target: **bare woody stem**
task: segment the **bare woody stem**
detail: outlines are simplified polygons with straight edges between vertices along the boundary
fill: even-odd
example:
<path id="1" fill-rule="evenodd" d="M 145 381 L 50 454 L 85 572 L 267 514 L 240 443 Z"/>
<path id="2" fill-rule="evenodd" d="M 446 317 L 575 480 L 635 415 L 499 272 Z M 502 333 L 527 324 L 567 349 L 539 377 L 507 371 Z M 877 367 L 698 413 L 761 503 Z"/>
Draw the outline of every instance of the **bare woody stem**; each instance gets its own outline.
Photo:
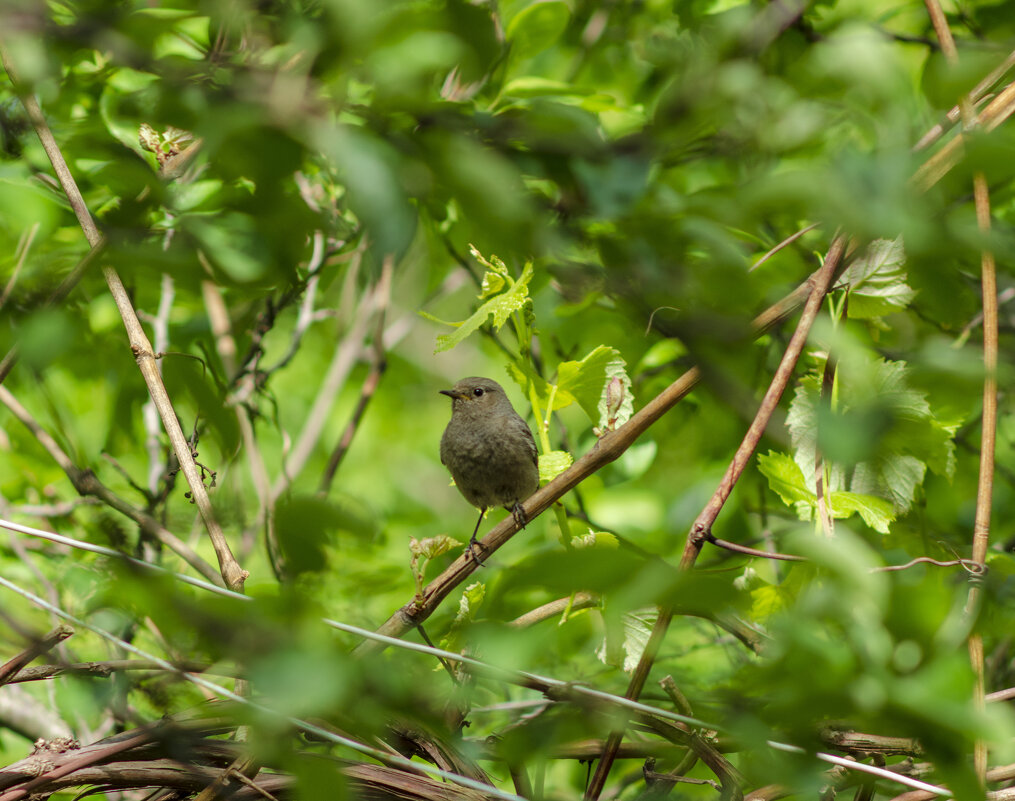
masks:
<path id="1" fill-rule="evenodd" d="M 192 499 L 197 506 L 217 556 L 222 577 L 230 590 L 241 591 L 247 574 L 234 559 L 221 527 L 216 518 L 201 475 L 156 365 L 155 355 L 118 273 L 112 267 L 103 266 L 102 271 L 126 329 L 130 347 L 190 489 Z M 90 245 L 95 248 L 100 244 L 102 237 L 89 211 L 82 195 L 34 96 L 23 88 L 5 47 L 0 42 L 0 55 L 11 82 L 19 96 L 85 235 Z"/>
<path id="2" fill-rule="evenodd" d="M 527 519 L 532 520 L 578 484 L 626 451 L 643 433 L 692 390 L 702 376 L 699 368 L 694 367 L 684 373 L 666 389 L 650 401 L 619 428 L 606 434 L 567 470 L 529 498 L 523 505 Z M 418 598 L 413 599 L 392 615 L 377 631 L 388 636 L 399 637 L 426 620 L 446 597 L 476 569 L 475 561 L 466 552 L 429 584 Z M 759 335 L 790 315 L 810 296 L 812 283 L 816 280 L 819 270 L 799 287 L 756 317 L 753 323 L 754 332 Z M 512 515 L 494 527 L 481 541 L 482 551 L 487 556 L 502 547 L 519 530 Z M 366 640 L 357 647 L 356 653 L 370 653 L 383 649 L 384 645 Z"/>
<path id="3" fill-rule="evenodd" d="M 976 566 L 984 567 L 989 540 L 996 434 L 997 404 L 998 310 L 995 260 L 992 251 L 985 246 L 981 254 L 981 282 L 983 313 L 983 346 L 984 376 L 979 474 L 971 556 Z M 968 647 L 974 679 L 973 702 L 980 711 L 985 708 L 985 673 L 983 639 L 978 632 L 969 635 Z M 924 0 L 945 57 L 953 68 L 958 66 L 958 52 L 946 18 L 938 0 Z M 974 200 L 978 226 L 985 236 L 990 233 L 991 223 L 989 191 L 986 178 L 982 170 L 974 173 Z M 974 767 L 982 785 L 986 786 L 988 755 L 986 743 L 981 737 L 974 743 Z M 965 613 L 971 620 L 979 609 L 981 591 L 980 575 L 974 575 L 969 588 Z M 963 122 L 967 127 L 973 124 L 972 96 L 962 98 L 959 105 Z"/>
<path id="4" fill-rule="evenodd" d="M 9 683 L 19 671 L 35 659 L 49 651 L 60 642 L 74 634 L 72 627 L 62 624 L 46 634 L 0 667 L 0 685 Z"/>
<path id="5" fill-rule="evenodd" d="M 822 303 L 842 263 L 847 243 L 845 235 L 839 233 L 833 241 L 822 266 L 808 281 L 809 292 L 800 320 L 752 423 L 743 439 L 715 493 L 693 524 L 688 536 L 680 563 L 680 570 L 691 570 L 714 522 L 751 458 L 791 377 Z M 634 701 L 639 697 L 673 616 L 673 610 L 665 607 L 660 609 L 648 642 L 630 681 L 625 697 Z M 623 737 L 623 728 L 611 734 L 585 795 L 586 801 L 596 801 L 603 789 Z"/>
<path id="6" fill-rule="evenodd" d="M 161 525 L 155 518 L 130 504 L 103 484 L 92 471 L 78 467 L 60 447 L 53 437 L 44 429 L 5 386 L 0 386 L 0 401 L 29 431 L 64 472 L 77 492 L 83 497 L 95 497 L 103 503 L 134 521 L 144 533 L 156 538 L 185 561 L 197 572 L 213 583 L 222 584 L 222 579 L 212 566 L 198 555 L 192 548 Z"/>

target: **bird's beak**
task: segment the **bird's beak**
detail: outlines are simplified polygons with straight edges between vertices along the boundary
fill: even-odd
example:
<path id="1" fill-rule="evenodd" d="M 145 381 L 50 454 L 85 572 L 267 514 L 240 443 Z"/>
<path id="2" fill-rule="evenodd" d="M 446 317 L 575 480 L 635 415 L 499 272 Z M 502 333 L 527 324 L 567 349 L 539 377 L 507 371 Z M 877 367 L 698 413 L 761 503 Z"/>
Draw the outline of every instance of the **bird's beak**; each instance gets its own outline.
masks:
<path id="1" fill-rule="evenodd" d="M 464 399 L 469 397 L 468 393 L 461 392 L 457 392 L 453 390 L 440 390 L 438 394 L 443 394 L 453 399 Z"/>

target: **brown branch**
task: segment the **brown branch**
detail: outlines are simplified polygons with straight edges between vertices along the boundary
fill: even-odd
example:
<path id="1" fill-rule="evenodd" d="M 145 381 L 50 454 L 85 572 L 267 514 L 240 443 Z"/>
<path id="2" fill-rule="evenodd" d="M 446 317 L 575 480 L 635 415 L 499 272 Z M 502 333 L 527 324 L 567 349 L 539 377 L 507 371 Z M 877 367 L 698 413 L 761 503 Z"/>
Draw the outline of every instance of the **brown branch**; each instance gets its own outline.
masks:
<path id="1" fill-rule="evenodd" d="M 38 657 L 46 653 L 58 644 L 74 634 L 73 628 L 62 624 L 49 632 L 0 667 L 0 685 L 12 682 L 14 678 L 25 666 Z"/>
<path id="2" fill-rule="evenodd" d="M 83 496 L 92 496 L 134 521 L 144 533 L 155 537 L 179 556 L 199 573 L 210 581 L 221 586 L 222 580 L 218 572 L 195 552 L 188 545 L 162 526 L 155 518 L 130 504 L 108 489 L 91 471 L 77 467 L 63 451 L 50 434 L 42 428 L 6 387 L 0 385 L 0 400 L 31 433 L 68 477 L 77 492 Z"/>
<path id="3" fill-rule="evenodd" d="M 115 672 L 132 670 L 162 672 L 168 670 L 161 664 L 141 659 L 116 660 L 65 664 L 42 665 L 22 668 L 7 681 L 11 684 L 52 679 L 63 675 L 92 676 L 98 678 L 107 678 Z M 225 671 L 217 664 L 213 671 L 208 663 L 196 662 L 178 662 L 173 664 L 172 672 L 207 673 L 218 675 L 237 676 L 237 671 Z"/>
<path id="4" fill-rule="evenodd" d="M 860 755 L 876 753 L 886 756 L 922 756 L 924 747 L 914 738 L 894 737 L 844 730 L 829 727 L 821 730 L 821 738 L 826 744 L 835 749 Z"/>
<path id="5" fill-rule="evenodd" d="M 920 166 L 913 177 L 912 182 L 917 188 L 925 191 L 931 188 L 959 162 L 962 157 L 966 135 L 960 133 Z M 995 129 L 1015 113 L 1015 80 L 1006 85 L 976 116 L 972 123 L 988 132 Z"/>
<path id="6" fill-rule="evenodd" d="M 600 596 L 587 592 L 578 592 L 573 595 L 546 603 L 520 616 L 509 623 L 512 628 L 525 628 L 548 619 L 553 618 L 565 612 L 598 607 L 600 603 Z"/>
<path id="7" fill-rule="evenodd" d="M 776 254 L 809 232 L 819 227 L 822 223 L 818 222 L 797 231 L 776 245 L 767 252 L 756 262 L 749 268 L 749 272 L 755 270 Z"/>
<path id="8" fill-rule="evenodd" d="M 847 245 L 847 238 L 841 232 L 833 240 L 821 268 L 808 280 L 809 294 L 796 329 L 755 416 L 716 491 L 691 527 L 680 563 L 680 570 L 691 570 L 714 522 L 752 456 L 791 377 L 825 297 L 842 265 Z M 647 644 L 632 675 L 625 696 L 633 701 L 639 697 L 673 616 L 673 609 L 665 607 L 660 610 Z M 607 748 L 584 795 L 588 801 L 596 801 L 603 790 L 618 747 L 623 738 L 623 726 L 610 734 Z"/>
<path id="9" fill-rule="evenodd" d="M 989 541 L 996 432 L 997 400 L 998 307 L 995 261 L 993 253 L 984 246 L 981 256 L 981 279 L 983 303 L 984 377 L 979 474 L 972 546 L 972 561 L 985 570 L 985 558 Z M 985 677 L 983 641 L 980 632 L 972 632 L 967 641 L 974 681 L 973 703 L 981 712 L 985 707 Z M 944 54 L 953 68 L 958 67 L 958 53 L 946 18 L 938 0 L 924 0 Z M 989 190 L 984 172 L 977 170 L 974 175 L 974 199 L 978 226 L 984 237 L 989 236 L 991 225 Z M 981 785 L 985 787 L 988 755 L 986 742 L 979 736 L 974 743 L 974 766 Z M 981 586 L 978 574 L 970 584 L 965 611 L 967 617 L 974 617 L 980 604 Z M 967 96 L 960 100 L 963 121 L 968 126 L 972 122 L 971 99 Z"/>
<path id="10" fill-rule="evenodd" d="M 600 469 L 618 458 L 650 427 L 693 389 L 701 377 L 700 368 L 692 367 L 630 418 L 624 425 L 606 434 L 568 469 L 534 494 L 522 506 L 528 521 L 533 520 L 565 494 Z M 478 567 L 467 550 L 426 587 L 420 595 L 403 606 L 377 629 L 378 633 L 393 637 L 400 637 L 428 618 L 445 598 Z M 760 335 L 794 312 L 810 293 L 813 282 L 822 270 L 818 270 L 795 290 L 757 316 L 752 324 L 755 334 Z M 513 537 L 519 530 L 513 516 L 508 516 L 479 541 L 482 553 L 488 557 Z M 356 649 L 356 653 L 365 654 L 383 650 L 384 645 L 374 641 L 363 641 Z"/>
<path id="11" fill-rule="evenodd" d="M 91 766 L 98 762 L 107 760 L 111 756 L 130 750 L 151 740 L 152 732 L 148 730 L 139 730 L 128 737 L 117 742 L 110 743 L 82 754 L 75 753 L 75 755 L 58 766 L 48 770 L 23 784 L 0 794 L 0 801 L 18 801 L 31 795 L 37 789 L 49 786 L 53 781 L 70 775 L 82 768 Z"/>
<path id="12" fill-rule="evenodd" d="M 1015 51 L 1013 51 L 972 89 L 969 96 L 970 102 L 975 105 L 984 100 L 987 90 L 1000 80 L 1008 70 L 1015 65 Z M 959 105 L 955 105 L 947 113 L 944 121 L 933 126 L 913 147 L 914 153 L 925 149 L 938 140 L 949 129 L 961 120 L 961 109 Z"/>
<path id="13" fill-rule="evenodd" d="M 984 375 L 979 472 L 971 557 L 974 563 L 984 569 L 990 533 L 997 416 L 998 304 L 995 260 L 992 252 L 984 247 L 981 258 L 983 317 L 983 347 Z M 970 635 L 968 645 L 974 680 L 973 698 L 975 706 L 981 710 L 985 707 L 985 681 L 984 650 L 982 634 L 975 632 Z M 991 228 L 989 195 L 986 178 L 979 170 L 974 176 L 974 194 L 978 225 L 986 237 Z M 988 753 L 986 742 L 979 737 L 974 744 L 974 764 L 982 784 L 986 779 Z M 965 612 L 971 617 L 977 613 L 981 600 L 982 587 L 978 575 L 970 584 Z"/>
<path id="14" fill-rule="evenodd" d="M 241 591 L 247 574 L 234 558 L 215 514 L 202 477 L 157 368 L 155 354 L 132 305 L 130 298 L 116 270 L 104 265 L 102 271 L 124 324 L 132 352 L 190 488 L 191 497 L 197 506 L 217 556 L 222 577 L 230 590 Z M 9 53 L 0 41 L 0 56 L 13 86 L 22 102 L 80 225 L 93 249 L 101 243 L 102 237 L 34 96 L 25 90 L 12 64 Z"/>
<path id="15" fill-rule="evenodd" d="M 688 746 L 695 754 L 717 777 L 722 785 L 720 797 L 722 801 L 740 801 L 743 797 L 742 788 L 746 782 L 744 776 L 707 740 L 696 732 L 688 732 L 686 728 L 674 722 L 653 718 L 645 716 L 644 723 L 666 739 Z M 607 757 L 609 742 L 600 763 Z"/>
<path id="16" fill-rule="evenodd" d="M 359 399 L 351 417 L 337 444 L 331 454 L 319 486 L 318 494 L 324 496 L 328 494 L 335 474 L 350 446 L 370 402 L 374 395 L 387 368 L 383 336 L 387 310 L 390 300 L 390 289 L 393 266 L 393 258 L 389 255 L 384 260 L 381 279 L 378 285 L 377 318 L 373 337 L 371 366 L 370 371 L 361 388 Z"/>

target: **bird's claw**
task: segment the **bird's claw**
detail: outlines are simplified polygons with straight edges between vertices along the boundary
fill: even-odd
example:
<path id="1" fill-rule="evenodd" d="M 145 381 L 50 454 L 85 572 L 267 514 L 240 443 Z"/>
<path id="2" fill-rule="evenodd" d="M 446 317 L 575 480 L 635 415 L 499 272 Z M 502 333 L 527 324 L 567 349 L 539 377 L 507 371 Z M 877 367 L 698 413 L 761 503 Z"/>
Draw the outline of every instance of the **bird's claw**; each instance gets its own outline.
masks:
<path id="1" fill-rule="evenodd" d="M 482 547 L 474 535 L 467 546 L 467 550 L 478 566 L 484 566 L 485 562 L 478 556 L 477 547 Z"/>
<path id="2" fill-rule="evenodd" d="M 512 517 L 518 527 L 524 529 L 528 521 L 525 511 L 520 502 L 516 501 L 511 510 Z"/>

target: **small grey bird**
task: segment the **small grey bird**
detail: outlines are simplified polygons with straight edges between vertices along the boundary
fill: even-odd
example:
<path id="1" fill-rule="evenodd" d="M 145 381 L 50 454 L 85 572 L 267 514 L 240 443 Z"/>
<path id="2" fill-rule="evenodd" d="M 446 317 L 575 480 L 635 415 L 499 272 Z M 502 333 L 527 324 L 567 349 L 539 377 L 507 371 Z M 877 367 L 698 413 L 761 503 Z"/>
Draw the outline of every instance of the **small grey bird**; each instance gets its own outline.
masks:
<path id="1" fill-rule="evenodd" d="M 538 456 L 533 436 L 528 425 L 515 411 L 501 386 L 490 378 L 468 377 L 457 382 L 452 389 L 439 392 L 452 398 L 452 417 L 443 434 L 440 446 L 441 461 L 449 470 L 459 490 L 468 502 L 482 511 L 467 548 L 477 563 L 482 563 L 476 552 L 476 536 L 486 510 L 494 506 L 503 506 L 510 511 L 519 526 L 523 528 L 527 521 L 521 505 L 539 486 Z"/>

